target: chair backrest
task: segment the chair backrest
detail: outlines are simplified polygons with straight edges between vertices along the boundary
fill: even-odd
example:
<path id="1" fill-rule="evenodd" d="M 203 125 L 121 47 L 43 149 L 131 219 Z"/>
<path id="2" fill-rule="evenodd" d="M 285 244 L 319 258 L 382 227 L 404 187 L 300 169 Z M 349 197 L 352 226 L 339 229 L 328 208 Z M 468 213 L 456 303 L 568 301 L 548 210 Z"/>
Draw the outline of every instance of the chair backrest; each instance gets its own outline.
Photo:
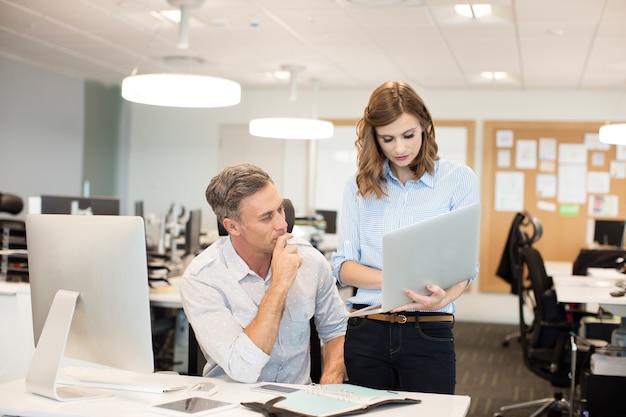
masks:
<path id="1" fill-rule="evenodd" d="M 518 295 L 518 283 L 523 280 L 523 272 L 521 254 L 521 250 L 526 247 L 530 247 L 541 238 L 543 232 L 543 228 L 539 219 L 532 217 L 528 211 L 523 211 L 516 214 L 511 225 L 496 274 L 511 285 L 511 292 Z"/>
<path id="2" fill-rule="evenodd" d="M 570 385 L 569 371 L 570 355 L 568 349 L 569 334 L 573 329 L 572 323 L 568 322 L 564 306 L 558 303 L 553 285 L 552 278 L 547 275 L 543 259 L 539 251 L 532 247 L 522 248 L 521 257 L 528 284 L 528 292 L 525 291 L 523 282 L 518 283 L 518 291 L 520 322 L 520 338 L 525 364 L 529 370 L 558 387 L 566 387 Z M 525 317 L 528 306 L 532 307 L 533 319 Z"/>
<path id="3" fill-rule="evenodd" d="M 18 214 L 22 211 L 23 207 L 23 199 L 17 195 L 5 193 L 0 193 L 0 212 L 6 212 L 14 215 Z"/>
<path id="4" fill-rule="evenodd" d="M 290 199 L 283 199 L 283 204 L 285 212 L 285 219 L 287 223 L 287 232 L 291 233 L 293 229 L 295 221 L 295 209 Z M 222 223 L 218 219 L 217 223 L 219 236 L 227 236 L 228 234 Z"/>

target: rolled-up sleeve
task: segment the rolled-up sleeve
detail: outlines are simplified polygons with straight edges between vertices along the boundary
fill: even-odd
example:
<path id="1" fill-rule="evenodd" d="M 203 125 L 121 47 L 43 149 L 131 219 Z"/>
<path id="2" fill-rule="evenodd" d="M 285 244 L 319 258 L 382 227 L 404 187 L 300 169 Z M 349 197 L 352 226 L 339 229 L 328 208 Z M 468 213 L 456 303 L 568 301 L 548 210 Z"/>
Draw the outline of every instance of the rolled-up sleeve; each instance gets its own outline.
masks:
<path id="1" fill-rule="evenodd" d="M 185 273 L 181 285 L 181 297 L 185 313 L 194 330 L 200 348 L 207 359 L 207 365 L 204 371 L 205 376 L 218 376 L 222 371 L 234 380 L 251 383 L 258 380 L 262 370 L 269 360 L 269 356 L 256 346 L 244 332 L 245 327 L 250 323 L 257 313 L 256 306 L 233 286 L 238 284 L 227 271 L 221 271 L 221 266 L 211 268 L 211 280 L 202 277 L 204 270 L 196 271 L 192 268 Z M 215 285 L 216 280 L 220 285 Z M 235 309 L 232 304 L 237 304 Z"/>

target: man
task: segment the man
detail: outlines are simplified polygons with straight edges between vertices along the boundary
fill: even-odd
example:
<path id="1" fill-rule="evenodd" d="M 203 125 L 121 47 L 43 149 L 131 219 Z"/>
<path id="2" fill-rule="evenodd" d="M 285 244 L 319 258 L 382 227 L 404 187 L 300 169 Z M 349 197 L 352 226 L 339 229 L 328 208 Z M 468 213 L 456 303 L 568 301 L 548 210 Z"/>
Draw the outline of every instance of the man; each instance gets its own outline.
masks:
<path id="1" fill-rule="evenodd" d="M 234 380 L 251 383 L 259 381 L 306 384 L 310 382 L 310 360 L 309 356 L 310 318 L 315 317 L 316 328 L 323 343 L 323 368 L 320 383 L 341 383 L 344 379 L 343 346 L 346 327 L 345 308 L 339 295 L 328 263 L 324 256 L 303 239 L 293 237 L 287 231 L 283 202 L 269 175 L 257 166 L 242 164 L 226 168 L 212 179 L 206 191 L 207 201 L 229 235 L 212 244 L 189 264 L 183 276 L 181 291 L 184 310 L 194 330 L 199 345 L 208 361 L 202 375 L 214 377 L 226 374 Z"/>

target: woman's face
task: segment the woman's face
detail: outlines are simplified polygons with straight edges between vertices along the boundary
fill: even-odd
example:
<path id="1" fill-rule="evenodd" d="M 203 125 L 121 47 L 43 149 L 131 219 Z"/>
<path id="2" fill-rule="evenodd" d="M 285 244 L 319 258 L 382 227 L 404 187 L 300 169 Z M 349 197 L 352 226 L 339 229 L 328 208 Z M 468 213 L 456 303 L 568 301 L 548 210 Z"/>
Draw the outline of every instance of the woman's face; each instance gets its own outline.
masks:
<path id="1" fill-rule="evenodd" d="M 409 169 L 409 165 L 417 156 L 420 150 L 422 143 L 422 129 L 418 119 L 414 116 L 404 112 L 400 117 L 390 124 L 375 128 L 378 143 L 385 156 L 390 162 L 392 170 L 398 174 L 398 171 L 402 171 Z"/>

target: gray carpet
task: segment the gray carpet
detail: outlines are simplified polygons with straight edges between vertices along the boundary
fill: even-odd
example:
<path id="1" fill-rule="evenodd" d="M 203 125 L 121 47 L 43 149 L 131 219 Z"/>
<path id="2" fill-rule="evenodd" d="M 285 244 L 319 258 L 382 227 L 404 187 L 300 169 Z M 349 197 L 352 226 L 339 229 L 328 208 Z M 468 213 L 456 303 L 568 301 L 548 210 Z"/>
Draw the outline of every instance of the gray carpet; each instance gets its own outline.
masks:
<path id="1" fill-rule="evenodd" d="M 518 325 L 463 322 L 457 321 L 454 328 L 455 346 L 457 357 L 457 377 L 456 394 L 471 396 L 471 405 L 467 417 L 491 417 L 501 406 L 554 396 L 554 390 L 549 383 L 530 372 L 525 366 L 519 342 L 512 340 L 506 348 L 501 345 L 507 335 L 517 331 Z M 534 409 L 516 410 L 507 415 L 514 416 L 529 416 Z"/>

